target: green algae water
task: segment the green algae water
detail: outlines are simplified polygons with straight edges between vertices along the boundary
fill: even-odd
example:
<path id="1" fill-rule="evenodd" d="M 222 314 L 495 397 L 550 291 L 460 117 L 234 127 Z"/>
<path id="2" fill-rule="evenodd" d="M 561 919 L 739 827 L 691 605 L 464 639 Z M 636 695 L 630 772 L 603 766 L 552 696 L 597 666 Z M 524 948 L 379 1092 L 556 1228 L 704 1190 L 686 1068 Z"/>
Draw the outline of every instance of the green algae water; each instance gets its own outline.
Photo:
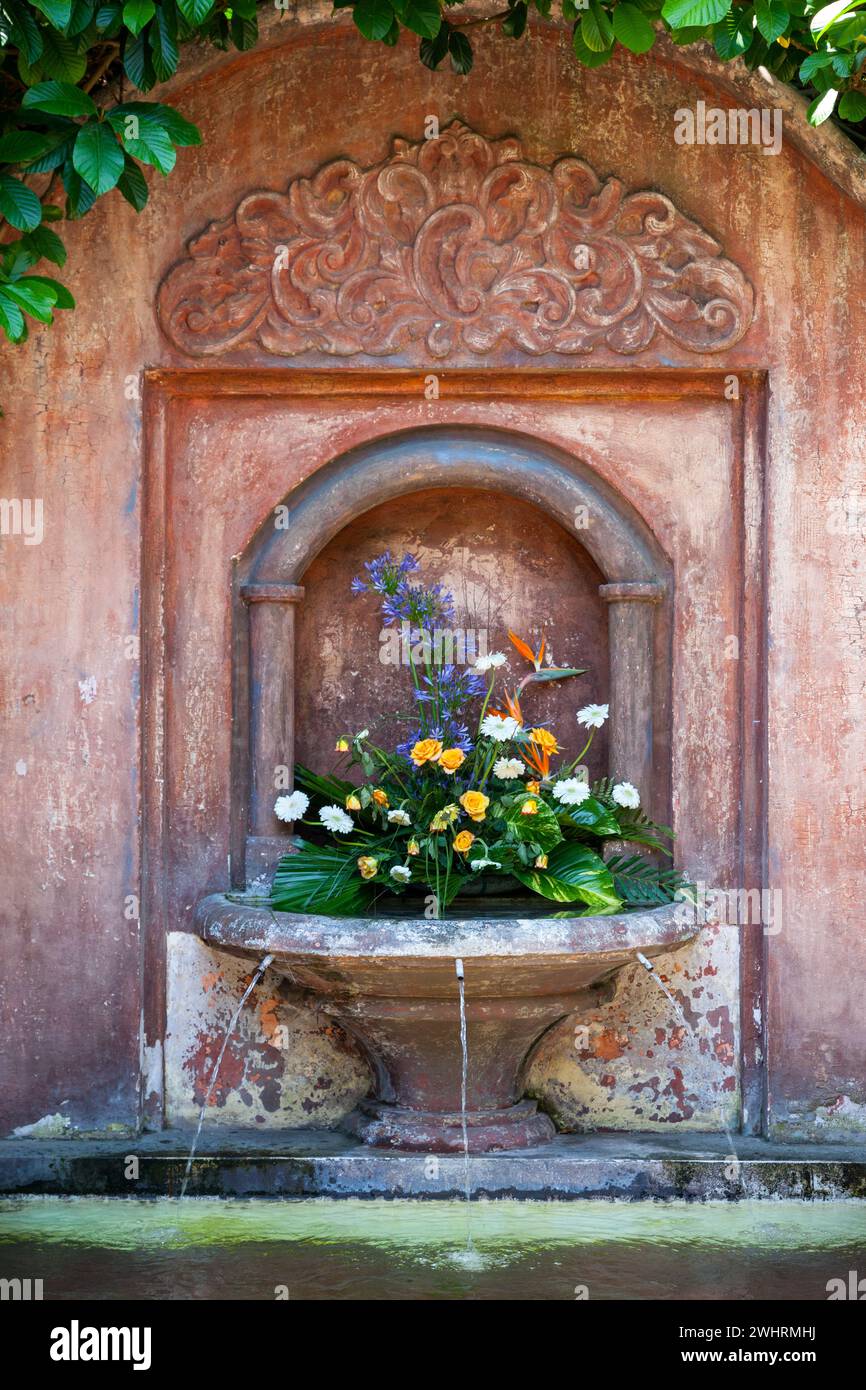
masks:
<path id="1" fill-rule="evenodd" d="M 431 1201 L 153 1199 L 23 1197 L 0 1201 L 0 1278 L 42 1279 L 44 1300 L 277 1300 L 659 1300 L 827 1300 L 827 1282 L 866 1270 L 866 1204 L 853 1201 L 803 1202 L 661 1203 L 477 1201 L 471 1208 L 471 1245 L 467 1246 L 466 1203 Z"/>

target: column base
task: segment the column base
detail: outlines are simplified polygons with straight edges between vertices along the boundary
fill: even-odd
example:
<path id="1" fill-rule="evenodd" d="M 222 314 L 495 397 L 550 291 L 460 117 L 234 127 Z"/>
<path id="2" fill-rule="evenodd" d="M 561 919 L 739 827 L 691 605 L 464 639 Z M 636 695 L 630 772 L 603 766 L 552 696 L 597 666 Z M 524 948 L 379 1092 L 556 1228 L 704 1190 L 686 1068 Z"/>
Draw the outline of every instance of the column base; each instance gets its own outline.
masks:
<path id="1" fill-rule="evenodd" d="M 379 1101 L 364 1101 L 348 1118 L 342 1127 L 371 1146 L 435 1153 L 463 1153 L 463 1135 L 460 1113 L 414 1110 Z M 466 1112 L 466 1128 L 469 1153 L 482 1153 L 525 1149 L 549 1142 L 556 1135 L 555 1127 L 548 1116 L 539 1111 L 535 1101 L 523 1100 L 507 1109 Z"/>

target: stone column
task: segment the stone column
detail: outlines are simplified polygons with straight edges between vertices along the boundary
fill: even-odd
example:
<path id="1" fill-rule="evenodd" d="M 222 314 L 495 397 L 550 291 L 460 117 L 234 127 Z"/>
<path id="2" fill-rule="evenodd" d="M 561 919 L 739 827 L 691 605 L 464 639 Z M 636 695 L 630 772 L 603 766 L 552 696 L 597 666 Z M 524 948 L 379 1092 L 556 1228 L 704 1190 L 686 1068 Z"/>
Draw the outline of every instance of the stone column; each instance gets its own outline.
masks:
<path id="1" fill-rule="evenodd" d="M 600 585 L 599 594 L 609 606 L 610 682 L 609 768 L 611 776 L 632 782 L 641 792 L 641 805 L 651 814 L 653 805 L 653 690 L 655 606 L 661 602 L 664 592 L 663 585 L 648 581 L 622 581 Z"/>
<path id="2" fill-rule="evenodd" d="M 241 596 L 249 610 L 249 740 L 249 802 L 244 874 L 248 884 L 262 874 L 270 874 L 292 842 L 291 827 L 277 820 L 272 807 L 280 791 L 275 785 L 276 768 L 288 767 L 290 788 L 293 782 L 294 739 L 295 608 L 304 595 L 303 587 L 285 583 L 251 583 L 241 586 Z"/>

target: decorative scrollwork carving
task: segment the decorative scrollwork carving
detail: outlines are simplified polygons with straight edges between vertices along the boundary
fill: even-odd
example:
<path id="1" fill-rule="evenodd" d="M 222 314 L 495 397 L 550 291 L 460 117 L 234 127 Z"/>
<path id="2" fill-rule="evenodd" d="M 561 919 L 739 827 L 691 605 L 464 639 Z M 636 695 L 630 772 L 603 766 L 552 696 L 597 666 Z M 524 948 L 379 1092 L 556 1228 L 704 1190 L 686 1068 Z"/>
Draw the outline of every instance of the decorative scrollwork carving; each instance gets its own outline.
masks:
<path id="1" fill-rule="evenodd" d="M 232 217 L 210 224 L 163 280 L 158 297 L 159 320 L 171 343 L 192 356 L 224 354 L 250 346 L 279 357 L 308 353 L 381 356 L 422 352 L 438 360 L 460 351 L 487 356 L 502 348 L 529 354 L 585 354 L 602 345 L 619 354 L 638 354 L 661 332 L 681 347 L 700 353 L 723 351 L 741 338 L 753 320 L 754 292 L 738 266 L 721 256 L 718 242 L 654 190 L 628 193 L 617 178 L 602 183 L 587 163 L 565 156 L 547 168 L 527 161 L 516 138 L 491 141 L 456 122 L 434 139 L 413 143 L 397 139 L 391 157 L 366 171 L 345 158 L 325 165 L 310 179 L 293 180 L 286 193 L 256 192 L 243 199 Z"/>

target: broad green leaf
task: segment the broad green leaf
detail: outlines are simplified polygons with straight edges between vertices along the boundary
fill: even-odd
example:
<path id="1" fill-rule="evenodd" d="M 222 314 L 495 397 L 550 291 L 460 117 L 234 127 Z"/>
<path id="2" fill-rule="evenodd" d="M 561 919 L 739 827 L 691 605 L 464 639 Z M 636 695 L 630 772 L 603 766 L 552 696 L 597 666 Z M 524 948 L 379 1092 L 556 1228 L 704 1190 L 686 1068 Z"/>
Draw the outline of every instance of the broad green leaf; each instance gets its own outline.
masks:
<path id="1" fill-rule="evenodd" d="M 156 7 L 152 0 L 127 0 L 123 8 L 122 16 L 124 24 L 134 36 L 138 36 L 147 23 L 155 16 Z"/>
<path id="2" fill-rule="evenodd" d="M 535 841 L 545 852 L 562 840 L 563 836 L 556 816 L 552 809 L 539 797 L 527 793 L 519 796 L 513 805 L 503 808 L 504 820 L 523 842 Z M 533 814 L 526 814 L 522 808 L 528 803 L 534 803 L 538 810 Z"/>
<path id="3" fill-rule="evenodd" d="M 97 195 L 102 195 L 116 185 L 124 166 L 124 156 L 114 133 L 108 124 L 94 121 L 83 126 L 80 130 L 74 146 L 72 160 L 75 170 Z"/>
<path id="4" fill-rule="evenodd" d="M 509 11 L 502 23 L 502 31 L 513 39 L 520 39 L 525 31 L 528 17 L 528 5 L 519 0 L 511 5 Z"/>
<path id="5" fill-rule="evenodd" d="M 19 306 L 3 293 L 3 287 L 0 285 L 0 322 L 8 337 L 14 342 L 20 341 L 25 329 L 24 317 Z"/>
<path id="6" fill-rule="evenodd" d="M 52 320 L 52 311 L 56 297 L 53 291 L 43 284 L 32 284 L 28 276 L 13 283 L 4 283 L 3 288 L 4 295 L 37 320 L 49 324 Z"/>
<path id="7" fill-rule="evenodd" d="M 449 25 L 444 20 L 435 40 L 422 39 L 419 48 L 419 54 L 422 64 L 431 70 L 435 70 L 448 52 L 448 41 L 452 31 Z"/>
<path id="8" fill-rule="evenodd" d="M 201 135 L 197 127 L 187 120 L 171 107 L 155 102 L 129 102 L 116 107 L 107 113 L 108 122 L 120 137 L 138 138 L 130 134 L 130 128 L 127 118 L 132 116 L 137 119 L 139 131 L 143 125 L 164 131 L 173 145 L 188 146 L 201 144 Z"/>
<path id="9" fill-rule="evenodd" d="M 758 30 L 768 43 L 772 43 L 779 37 L 784 34 L 788 25 L 789 17 L 788 9 L 783 0 L 756 0 L 755 14 Z"/>
<path id="10" fill-rule="evenodd" d="M 29 286 L 40 286 L 47 292 L 52 293 L 54 297 L 53 304 L 56 309 L 75 309 L 75 300 L 68 288 L 61 283 L 50 277 L 36 276 L 27 276 L 25 281 L 18 281 L 18 285 L 25 283 Z"/>
<path id="11" fill-rule="evenodd" d="M 809 23 L 810 30 L 815 38 L 819 38 L 839 19 L 850 11 L 858 9 L 862 0 L 833 0 L 830 4 L 824 6 L 811 17 Z"/>
<path id="12" fill-rule="evenodd" d="M 424 38 L 435 38 L 439 31 L 442 21 L 438 0 L 407 0 L 403 13 L 401 17 L 405 26 L 413 32 Z"/>
<path id="13" fill-rule="evenodd" d="M 819 125 L 829 118 L 833 111 L 838 95 L 838 89 L 830 88 L 829 90 L 821 94 L 812 101 L 807 110 L 807 121 L 814 126 Z"/>
<path id="14" fill-rule="evenodd" d="M 681 29 L 688 26 L 703 27 L 712 25 L 721 20 L 731 8 L 732 0 L 667 0 L 662 9 L 662 18 L 675 29 Z"/>
<path id="15" fill-rule="evenodd" d="M 591 51 L 600 53 L 607 50 L 612 46 L 614 39 L 614 32 L 609 17 L 602 7 L 598 0 L 589 0 L 589 9 L 582 15 L 580 28 L 585 44 Z"/>
<path id="16" fill-rule="evenodd" d="M 47 27 L 43 32 L 44 51 L 39 61 L 40 70 L 48 77 L 65 83 L 76 84 L 85 74 L 87 63 L 86 53 L 79 52 L 79 41 L 70 39 Z"/>
<path id="17" fill-rule="evenodd" d="M 177 69 L 179 56 L 175 27 L 169 19 L 169 11 L 162 5 L 157 9 L 155 17 L 147 31 L 148 41 L 154 73 L 159 81 L 167 81 Z"/>
<path id="18" fill-rule="evenodd" d="M 129 156 L 125 155 L 124 170 L 119 179 L 117 186 L 123 196 L 139 213 L 147 203 L 148 195 L 148 187 L 142 171 Z"/>
<path id="19" fill-rule="evenodd" d="M 10 131 L 10 132 L 0 137 L 0 163 L 29 163 L 41 157 L 56 143 L 52 137 L 40 132 L 26 130 Z"/>
<path id="20" fill-rule="evenodd" d="M 124 149 L 141 162 L 153 165 L 165 176 L 171 172 L 176 162 L 176 153 L 175 148 L 166 131 L 161 127 L 142 122 L 137 138 L 123 138 Z"/>
<path id="21" fill-rule="evenodd" d="M 124 53 L 124 69 L 131 82 L 141 91 L 148 91 L 155 84 L 156 78 L 145 32 L 127 44 Z"/>
<path id="22" fill-rule="evenodd" d="M 605 806 L 595 797 L 589 796 L 578 806 L 563 806 L 562 819 L 581 829 L 590 830 L 597 835 L 620 837 L 622 833 L 619 821 L 615 813 Z"/>
<path id="23" fill-rule="evenodd" d="M 629 3 L 618 3 L 613 12 L 613 32 L 619 42 L 633 53 L 640 54 L 647 52 L 653 46 L 655 38 L 654 28 L 643 12 L 636 5 Z"/>
<path id="24" fill-rule="evenodd" d="M 469 39 L 462 33 L 452 28 L 448 36 L 448 49 L 451 66 L 454 72 L 465 76 L 471 71 L 474 60 L 473 50 Z"/>
<path id="25" fill-rule="evenodd" d="M 178 8 L 180 12 L 191 25 L 198 26 L 204 21 L 213 8 L 214 0 L 177 0 Z M 235 4 L 234 8 L 237 13 L 239 8 Z"/>
<path id="26" fill-rule="evenodd" d="M 9 8 L 9 13 L 12 20 L 11 36 L 18 45 L 29 65 L 36 63 L 43 50 L 41 30 L 27 4 L 22 3 Z"/>
<path id="27" fill-rule="evenodd" d="M 74 168 L 71 158 L 62 166 L 61 175 L 67 195 L 67 217 L 77 219 L 85 215 L 92 207 L 96 199 L 96 195 L 92 188 L 84 181 Z"/>
<path id="28" fill-rule="evenodd" d="M 65 263 L 67 255 L 66 249 L 60 237 L 47 226 L 41 225 L 25 234 L 24 240 L 27 247 L 33 251 L 37 259 L 45 259 L 61 267 Z"/>
<path id="29" fill-rule="evenodd" d="M 588 68 L 594 68 L 602 65 L 610 59 L 614 50 L 613 45 L 609 48 L 602 52 L 595 52 L 587 46 L 582 31 L 582 23 L 576 26 L 572 38 L 572 48 L 579 61 Z"/>
<path id="30" fill-rule="evenodd" d="M 733 12 L 724 17 L 713 29 L 713 41 L 716 52 L 725 61 L 744 54 L 752 44 L 754 34 L 749 13 L 737 14 Z"/>
<path id="31" fill-rule="evenodd" d="M 838 113 L 841 118 L 850 121 L 859 121 L 866 118 L 866 94 L 859 91 L 849 91 L 844 93 L 839 103 Z"/>
<path id="32" fill-rule="evenodd" d="M 66 30 L 67 34 L 72 38 L 84 33 L 88 29 L 94 18 L 96 6 L 93 0 L 74 0 L 71 18 Z"/>
<path id="33" fill-rule="evenodd" d="M 40 83 L 26 92 L 22 100 L 22 108 L 27 109 L 35 108 L 46 113 L 70 117 L 95 115 L 97 108 L 91 97 L 85 92 L 73 84 L 52 80 Z"/>
<path id="34" fill-rule="evenodd" d="M 372 40 L 382 40 L 390 29 L 394 18 L 394 11 L 388 0 L 359 0 L 353 9 L 353 19 L 356 26 L 365 38 Z"/>
<path id="35" fill-rule="evenodd" d="M 72 13 L 72 0 L 29 0 L 30 4 L 40 11 L 57 30 L 65 30 L 70 20 Z"/>
<path id="36" fill-rule="evenodd" d="M 4 217 L 15 229 L 29 231 L 41 224 L 42 216 L 41 204 L 37 195 L 19 180 L 6 173 L 0 173 L 0 216 Z"/>
<path id="37" fill-rule="evenodd" d="M 543 870 L 525 870 L 519 866 L 512 869 L 513 875 L 528 888 L 548 899 L 564 902 L 580 900 L 596 911 L 607 914 L 616 911 L 623 905 L 615 890 L 612 876 L 601 858 L 588 847 L 571 843 L 556 845 L 549 855 L 547 868 Z"/>

